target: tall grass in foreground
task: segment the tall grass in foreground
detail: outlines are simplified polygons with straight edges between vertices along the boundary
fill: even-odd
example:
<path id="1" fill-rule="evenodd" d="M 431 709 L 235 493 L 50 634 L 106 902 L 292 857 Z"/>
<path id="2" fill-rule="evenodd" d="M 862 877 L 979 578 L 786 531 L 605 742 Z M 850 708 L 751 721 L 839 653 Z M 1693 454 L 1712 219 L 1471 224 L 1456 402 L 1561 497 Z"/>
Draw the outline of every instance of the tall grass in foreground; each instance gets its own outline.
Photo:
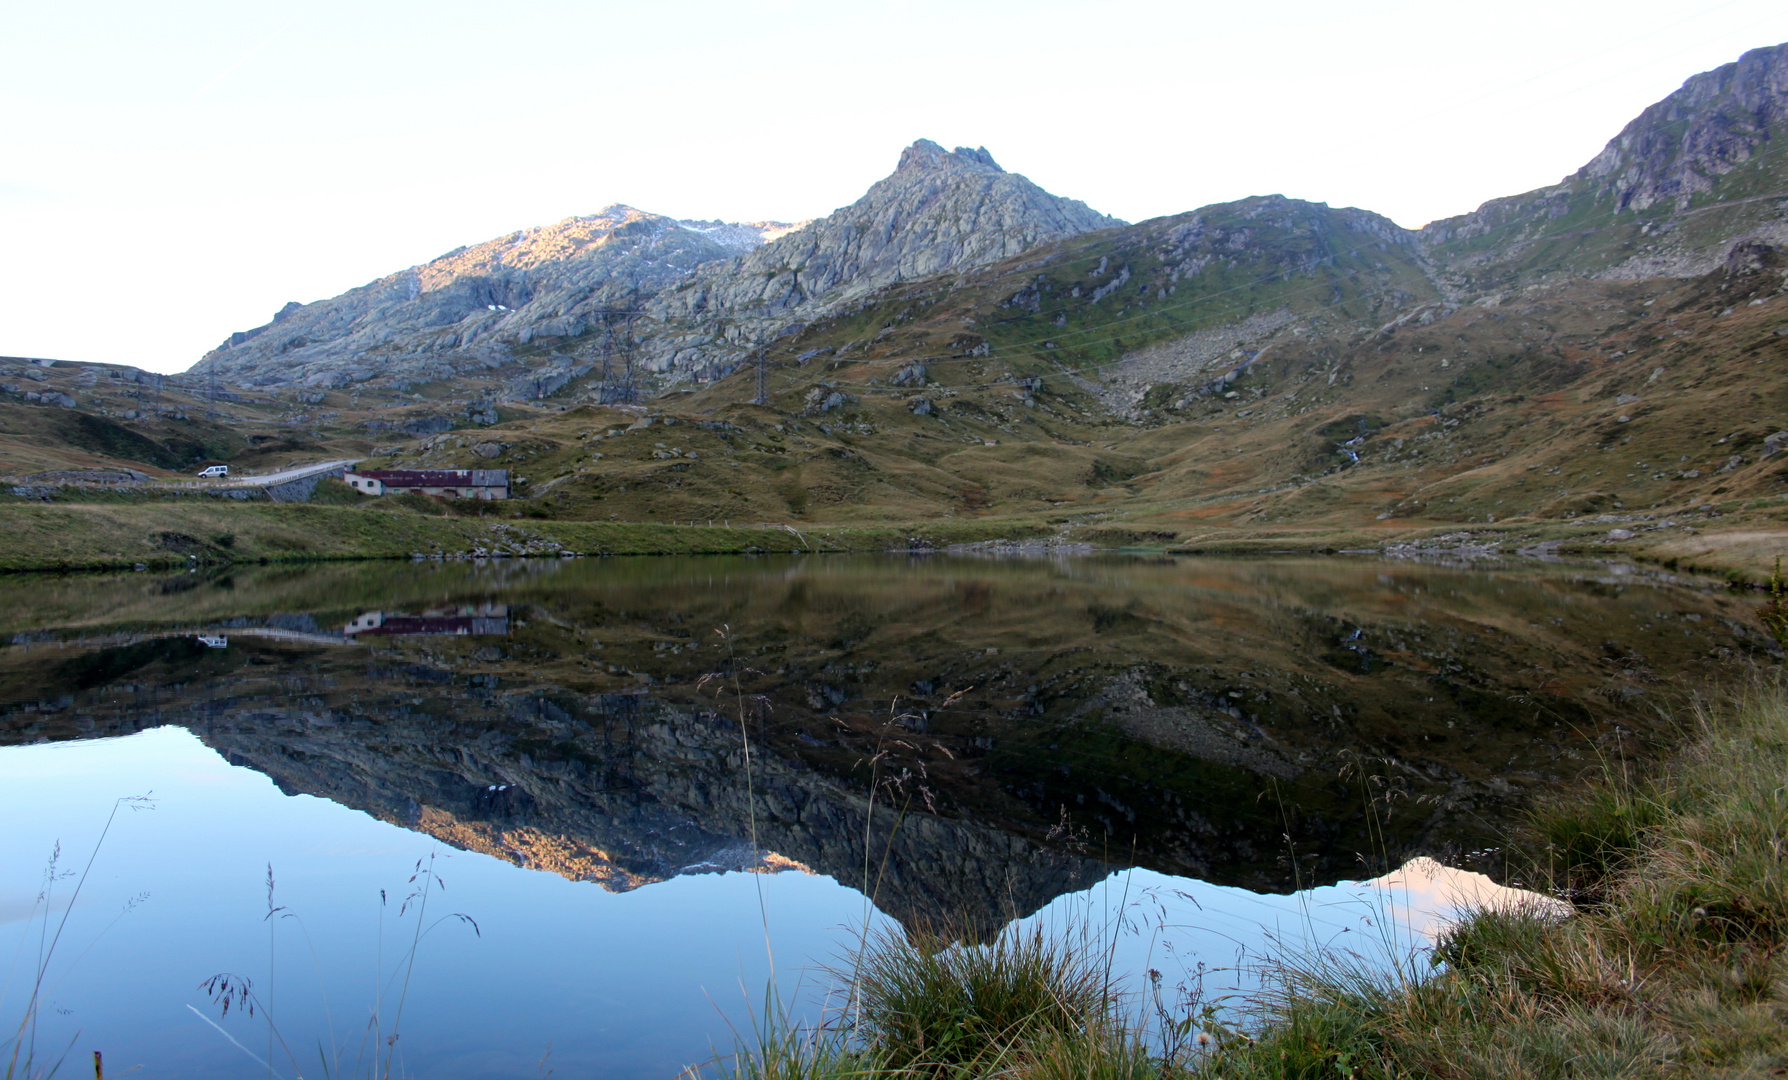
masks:
<path id="1" fill-rule="evenodd" d="M 868 939 L 842 976 L 858 999 L 831 1024 L 809 1032 L 772 1024 L 757 1044 L 709 1067 L 722 1080 L 795 1080 L 855 1077 L 1178 1080 L 1392 1080 L 1398 1078 L 1509 1080 L 1788 1076 L 1788 688 L 1778 684 L 1756 689 L 1716 710 L 1691 709 L 1691 742 L 1670 765 L 1641 780 L 1611 769 L 1585 787 L 1534 811 L 1520 843 L 1530 884 L 1571 900 L 1575 913 L 1562 918 L 1544 907 L 1476 911 L 1441 937 L 1429 972 L 1369 964 L 1331 953 L 1280 956 L 1265 972 L 1265 988 L 1230 1013 L 1240 1024 L 1224 1025 L 1210 1009 L 1176 1021 L 1198 1029 L 1195 1050 L 1174 1054 L 1109 991 L 1099 961 L 1062 938 L 1004 936 L 981 947 L 890 937 Z"/>
<path id="2" fill-rule="evenodd" d="M 117 799 L 81 871 L 63 869 L 61 844 L 56 844 L 44 870 L 42 887 L 35 899 L 28 926 L 37 925 L 37 947 L 24 1002 L 17 1025 L 0 1034 L 0 1080 L 47 1080 L 58 1073 L 79 1036 L 78 1031 L 61 1050 L 38 1050 L 38 1023 L 46 995 L 54 989 L 51 971 L 72 914 L 102 848 L 121 809 L 141 810 L 152 808 L 153 800 L 147 795 Z M 55 916 L 58 882 L 75 879 L 58 920 Z M 5 1007 L 7 989 L 20 956 L 16 955 L 4 981 L 0 981 L 0 1007 Z M 129 899 L 107 929 L 135 908 L 145 894 Z M 94 1052 L 95 1074 L 101 1073 L 99 1052 Z M 28 939 L 28 934 L 20 942 L 21 957 Z"/>
<path id="3" fill-rule="evenodd" d="M 1318 965 L 1288 966 L 1263 1002 L 1257 1040 L 1230 1040 L 1199 1065 L 1209 1077 L 1432 1077 L 1508 1080 L 1531 1078 L 1760 1077 L 1788 1075 L 1788 695 L 1780 684 L 1755 690 L 1716 711 L 1696 710 L 1693 742 L 1667 767 L 1645 781 L 1612 774 L 1533 812 L 1525 844 L 1536 878 L 1576 904 L 1576 913 L 1560 920 L 1533 909 L 1478 912 L 1443 936 L 1436 951 L 1437 975 L 1425 980 L 1378 980 Z"/>
<path id="4" fill-rule="evenodd" d="M 329 1041 L 315 1040 L 318 1074 L 328 1080 L 364 1077 L 368 1080 L 385 1080 L 407 1074 L 400 1055 L 401 1024 L 422 942 L 436 927 L 455 922 L 470 926 L 477 937 L 482 937 L 478 924 L 469 914 L 455 912 L 427 920 L 431 894 L 446 888 L 435 868 L 436 855 L 432 852 L 417 862 L 407 884 L 411 890 L 399 906 L 398 919 L 416 910 L 408 948 L 401 953 L 387 975 L 384 965 L 386 891 L 379 890 L 379 947 L 374 959 L 374 994 L 357 1049 L 350 1063 L 347 1044 L 338 1041 L 316 950 L 309 947 L 323 1001 Z M 215 974 L 198 986 L 220 1009 L 220 1020 L 227 1017 L 232 1008 L 249 1019 L 259 1015 L 266 1028 L 267 1053 L 264 1059 L 190 1005 L 186 1006 L 274 1078 L 276 1057 L 283 1057 L 297 1080 L 304 1080 L 305 1066 L 298 1056 L 309 1048 L 291 1044 L 275 1020 L 270 999 L 273 984 L 275 931 L 281 921 L 295 920 L 309 946 L 309 934 L 299 916 L 275 902 L 276 879 L 269 863 L 266 878 L 266 913 L 263 918 L 269 929 L 268 977 L 264 989 L 257 991 L 253 979 L 230 972 Z M 387 1021 L 384 1006 L 396 990 L 394 1010 Z"/>
<path id="5" fill-rule="evenodd" d="M 1126 1029 L 1109 989 L 1103 954 L 1032 929 L 1029 933 L 1007 932 L 980 946 L 889 929 L 873 933 L 853 957 L 851 967 L 831 973 L 848 986 L 850 999 L 837 1013 L 847 1022 L 806 1030 L 787 1024 L 772 1007 L 755 1047 L 713 1064 L 709 1074 L 732 1080 L 837 1080 L 852 1078 L 1034 1077 L 1040 1080 L 1097 1077 L 1159 1077 L 1162 1063 L 1151 1058 L 1138 1033 Z"/>

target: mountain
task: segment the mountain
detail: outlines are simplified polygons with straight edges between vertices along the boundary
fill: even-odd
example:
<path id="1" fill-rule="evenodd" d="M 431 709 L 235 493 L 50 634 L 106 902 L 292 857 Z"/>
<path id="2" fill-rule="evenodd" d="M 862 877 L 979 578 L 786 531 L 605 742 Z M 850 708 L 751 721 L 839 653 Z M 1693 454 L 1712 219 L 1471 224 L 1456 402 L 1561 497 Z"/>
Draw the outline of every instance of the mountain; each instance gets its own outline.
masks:
<path id="1" fill-rule="evenodd" d="M 696 423 L 670 431 L 572 411 L 560 423 L 530 425 L 497 460 L 527 465 L 542 513 L 567 518 L 895 523 L 986 516 L 1038 521 L 1098 542 L 1217 543 L 1242 534 L 1364 539 L 1352 531 L 1520 522 L 1632 524 L 1652 513 L 1671 552 L 1719 555 L 1692 537 L 1715 524 L 1711 503 L 1741 499 L 1721 514 L 1757 511 L 1788 487 L 1788 386 L 1773 374 L 1788 357 L 1782 164 L 1788 48 L 1774 47 L 1697 78 L 1628 125 L 1595 160 L 1559 184 L 1414 231 L 1366 211 L 1266 195 L 1042 244 L 1005 259 L 832 300 L 818 316 L 766 318 L 779 335 L 757 346 L 765 383 L 744 372 L 657 404 L 662 419 Z M 471 463 L 467 436 L 450 432 L 380 449 L 395 463 L 434 467 Z M 656 302 L 695 290 L 703 270 Z M 574 387 L 542 403 L 577 404 Z"/>
<path id="2" fill-rule="evenodd" d="M 903 151 L 897 169 L 854 204 L 808 224 L 678 221 L 618 205 L 593 215 L 486 241 L 312 305 L 289 305 L 264 327 L 232 335 L 195 368 L 248 385 L 340 386 L 380 376 L 432 381 L 499 366 L 518 353 L 549 354 L 568 380 L 598 364 L 623 366 L 630 391 L 635 378 L 658 383 L 730 370 L 732 358 L 797 315 L 810 315 L 888 284 L 997 261 L 1049 241 L 1124 224 L 1003 170 L 984 148 L 948 150 L 922 139 Z M 642 308 L 650 323 L 643 329 L 634 324 Z"/>
<path id="3" fill-rule="evenodd" d="M 1267 197 L 1128 226 L 1003 170 L 985 148 L 949 150 L 923 139 L 904 150 L 894 171 L 852 204 L 805 225 L 679 221 L 623 206 L 485 242 L 315 304 L 289 305 L 264 327 L 233 335 L 195 369 L 248 385 L 340 386 L 373 380 L 393 386 L 460 379 L 499 368 L 523 367 L 488 396 L 515 401 L 569 394 L 626 400 L 674 385 L 700 385 L 727 375 L 754 351 L 792 328 L 865 302 L 880 290 L 941 275 L 971 272 L 1062 240 L 1111 229 L 1117 245 L 1139 251 L 1157 242 L 1184 247 L 1193 231 L 1246 215 L 1196 266 L 1182 251 L 1162 282 L 1181 314 L 1163 332 L 1245 326 L 1277 290 L 1285 312 L 1308 306 L 1308 288 L 1385 290 L 1393 304 L 1351 305 L 1363 327 L 1400 305 L 1467 301 L 1547 281 L 1705 274 L 1737 243 L 1788 241 L 1780 193 L 1788 183 L 1788 160 L 1778 150 L 1788 103 L 1788 49 L 1772 46 L 1695 78 L 1633 120 L 1596 158 L 1556 185 L 1490 203 L 1411 232 L 1373 214 Z M 1365 245 L 1306 243 L 1319 232 L 1282 227 L 1285 214 L 1324 220 Z M 1234 274 L 1276 266 L 1278 290 L 1241 284 Z M 1367 249 L 1378 252 L 1370 268 L 1349 264 Z M 1145 274 L 1133 259 L 1115 273 Z M 1082 305 L 1091 322 L 1101 318 L 1091 299 Z M 1099 299 L 1126 286 L 1107 281 Z"/>
<path id="4" fill-rule="evenodd" d="M 661 369 L 698 366 L 723 375 L 730 357 L 784 328 L 796 316 L 811 318 L 889 285 L 987 265 L 1053 241 L 1126 224 L 1075 201 L 1052 195 L 1022 176 L 1005 172 L 985 148 L 947 150 L 926 139 L 904 149 L 895 172 L 872 186 L 860 200 L 779 241 L 750 252 L 735 263 L 711 267 L 657 297 L 648 307 L 669 340 L 654 349 Z"/>

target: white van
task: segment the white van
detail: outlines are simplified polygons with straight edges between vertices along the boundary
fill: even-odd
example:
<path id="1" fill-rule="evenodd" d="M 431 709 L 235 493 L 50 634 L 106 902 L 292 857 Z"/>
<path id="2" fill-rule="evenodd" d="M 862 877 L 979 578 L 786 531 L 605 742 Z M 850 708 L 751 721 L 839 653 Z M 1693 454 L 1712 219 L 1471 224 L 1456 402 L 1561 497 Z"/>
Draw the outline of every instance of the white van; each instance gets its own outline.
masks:
<path id="1" fill-rule="evenodd" d="M 228 465 L 214 465 L 201 470 L 197 475 L 202 478 L 226 477 L 230 474 Z"/>

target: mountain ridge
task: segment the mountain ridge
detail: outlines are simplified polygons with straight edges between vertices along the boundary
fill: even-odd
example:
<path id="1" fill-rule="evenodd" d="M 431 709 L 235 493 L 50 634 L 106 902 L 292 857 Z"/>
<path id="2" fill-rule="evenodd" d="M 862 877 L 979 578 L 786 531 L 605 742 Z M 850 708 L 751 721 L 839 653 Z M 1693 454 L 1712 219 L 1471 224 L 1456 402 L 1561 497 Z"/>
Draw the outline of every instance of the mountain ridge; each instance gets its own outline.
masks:
<path id="1" fill-rule="evenodd" d="M 895 170 L 854 203 L 813 222 L 744 224 L 668 218 L 623 205 L 465 247 L 326 300 L 287 308 L 268 325 L 233 335 L 196 365 L 264 386 L 288 383 L 339 386 L 383 374 L 395 361 L 408 377 L 452 377 L 447 355 L 475 370 L 541 338 L 576 339 L 646 312 L 659 323 L 679 322 L 680 335 L 644 342 L 638 368 L 662 374 L 679 365 L 713 375 L 713 359 L 754 343 L 750 329 L 714 325 L 729 318 L 749 327 L 797 309 L 812 310 L 909 278 L 992 261 L 1061 236 L 1122 224 L 1073 200 L 1059 198 L 999 166 L 985 148 L 948 150 L 922 139 L 905 149 Z M 581 358 L 611 347 L 601 334 Z"/>
<path id="2" fill-rule="evenodd" d="M 1129 226 L 1005 171 L 985 147 L 948 149 L 923 138 L 903 149 L 895 169 L 852 204 L 809 222 L 736 224 L 668 218 L 621 205 L 472 245 L 327 300 L 284 309 L 266 326 L 232 335 L 194 369 L 255 385 L 345 386 L 360 382 L 450 381 L 518 362 L 541 369 L 503 393 L 521 400 L 583 387 L 597 400 L 629 400 L 679 384 L 699 386 L 723 377 L 784 331 L 908 281 L 976 270 L 1060 240 Z M 1788 243 L 1788 214 L 1765 192 L 1788 187 L 1788 166 L 1770 140 L 1788 114 L 1788 48 L 1750 49 L 1735 62 L 1697 76 L 1632 120 L 1596 156 L 1558 184 L 1486 202 L 1475 210 L 1407 231 L 1365 209 L 1346 208 L 1383 224 L 1377 238 L 1403 251 L 1439 297 L 1456 304 L 1558 278 L 1686 277 L 1709 271 L 1738 243 Z M 1167 217 L 1218 218 L 1260 204 L 1242 200 Z M 1251 244 L 1244 228 L 1231 241 Z"/>

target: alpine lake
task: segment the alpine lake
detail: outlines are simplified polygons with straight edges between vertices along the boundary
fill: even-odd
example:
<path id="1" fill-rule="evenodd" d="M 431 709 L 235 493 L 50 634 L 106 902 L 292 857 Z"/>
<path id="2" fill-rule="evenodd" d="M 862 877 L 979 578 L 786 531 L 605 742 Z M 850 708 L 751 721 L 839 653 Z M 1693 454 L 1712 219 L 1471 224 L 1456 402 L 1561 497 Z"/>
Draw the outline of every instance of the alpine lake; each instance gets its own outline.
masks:
<path id="1" fill-rule="evenodd" d="M 1175 1005 L 1245 989 L 1258 959 L 1299 945 L 1417 948 L 1462 903 L 1458 882 L 1511 885 L 1502 846 L 1532 802 L 1604 769 L 1668 752 L 1693 701 L 1776 662 L 1751 597 L 1707 580 L 1617 563 L 1484 558 L 1420 562 L 1359 556 L 1234 559 L 1104 555 L 1027 557 L 889 555 L 388 562 L 0 579 L 0 941 L 7 964 L 0 1021 L 37 1065 L 81 1076 L 101 1049 L 108 1073 L 160 1078 L 371 1074 L 437 1077 L 672 1077 L 752 1039 L 769 1007 L 804 1023 L 824 1020 L 860 935 L 920 931 L 971 945 L 1014 924 L 1096 937 L 1127 986 Z"/>

